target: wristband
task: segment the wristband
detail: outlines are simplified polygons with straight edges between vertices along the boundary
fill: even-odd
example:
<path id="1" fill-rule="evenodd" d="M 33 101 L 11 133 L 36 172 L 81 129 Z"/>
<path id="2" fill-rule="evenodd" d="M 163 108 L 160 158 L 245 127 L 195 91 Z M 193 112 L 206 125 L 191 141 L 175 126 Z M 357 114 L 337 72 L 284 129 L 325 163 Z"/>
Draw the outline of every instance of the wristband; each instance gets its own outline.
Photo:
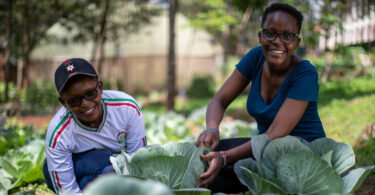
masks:
<path id="1" fill-rule="evenodd" d="M 220 133 L 218 128 L 210 128 L 205 131 L 215 131 L 215 130 L 219 133 Z"/>
<path id="2" fill-rule="evenodd" d="M 226 166 L 227 162 L 227 155 L 225 151 L 220 151 L 220 155 L 222 156 L 223 160 L 223 166 Z"/>

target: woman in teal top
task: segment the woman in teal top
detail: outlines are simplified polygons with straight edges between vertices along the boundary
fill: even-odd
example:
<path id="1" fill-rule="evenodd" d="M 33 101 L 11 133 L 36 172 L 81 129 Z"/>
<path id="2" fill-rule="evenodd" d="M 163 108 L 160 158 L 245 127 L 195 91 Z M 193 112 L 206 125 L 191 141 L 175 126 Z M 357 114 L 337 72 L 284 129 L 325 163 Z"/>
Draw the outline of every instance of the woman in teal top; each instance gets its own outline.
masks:
<path id="1" fill-rule="evenodd" d="M 240 159 L 247 158 L 252 156 L 251 140 L 220 140 L 218 128 L 226 108 L 244 89 L 250 82 L 252 83 L 247 102 L 247 109 L 250 115 L 257 121 L 259 132 L 267 135 L 271 140 L 289 135 L 298 136 L 308 141 L 325 136 L 323 128 L 317 111 L 318 83 L 318 75 L 316 69 L 307 61 L 300 58 L 294 54 L 300 43 L 299 35 L 302 24 L 303 16 L 296 8 L 286 4 L 274 3 L 265 9 L 262 19 L 261 30 L 258 34 L 258 39 L 261 46 L 254 48 L 243 57 L 232 74 L 213 98 L 207 108 L 206 119 L 207 130 L 198 137 L 196 145 L 210 147 L 214 151 L 202 156 L 202 159 L 210 161 L 210 166 L 206 172 L 199 176 L 200 182 L 196 187 L 202 187 L 212 183 L 210 189 L 214 192 L 220 191 L 228 193 L 241 191 L 232 182 L 237 179 L 232 170 L 228 173 L 228 167 Z M 216 177 L 219 173 L 225 177 Z"/>
<path id="2" fill-rule="evenodd" d="M 318 114 L 317 104 L 318 92 L 318 74 L 315 68 L 309 61 L 305 60 L 300 61 L 296 66 L 283 81 L 273 98 L 266 102 L 263 98 L 260 87 L 261 85 L 261 77 L 263 66 L 265 59 L 261 47 L 256 47 L 245 55 L 236 67 L 241 74 L 249 80 L 251 80 L 251 88 L 248 96 L 247 105 L 247 111 L 257 122 L 259 134 L 262 134 L 266 132 L 272 123 L 281 107 L 287 98 L 309 102 L 301 118 L 289 134 L 290 135 L 297 136 L 309 141 L 325 136 L 322 124 Z"/>

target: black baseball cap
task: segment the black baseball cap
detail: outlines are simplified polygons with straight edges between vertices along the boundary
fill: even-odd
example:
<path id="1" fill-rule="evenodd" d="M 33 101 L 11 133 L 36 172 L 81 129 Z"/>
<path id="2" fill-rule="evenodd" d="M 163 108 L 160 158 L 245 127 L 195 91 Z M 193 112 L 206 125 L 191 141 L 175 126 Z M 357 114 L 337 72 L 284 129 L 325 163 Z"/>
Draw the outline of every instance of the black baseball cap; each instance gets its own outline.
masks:
<path id="1" fill-rule="evenodd" d="M 97 74 L 93 66 L 87 61 L 81 58 L 73 58 L 65 60 L 56 70 L 55 75 L 55 85 L 60 95 L 65 86 L 71 78 L 77 75 L 85 75 L 95 77 L 97 77 Z"/>

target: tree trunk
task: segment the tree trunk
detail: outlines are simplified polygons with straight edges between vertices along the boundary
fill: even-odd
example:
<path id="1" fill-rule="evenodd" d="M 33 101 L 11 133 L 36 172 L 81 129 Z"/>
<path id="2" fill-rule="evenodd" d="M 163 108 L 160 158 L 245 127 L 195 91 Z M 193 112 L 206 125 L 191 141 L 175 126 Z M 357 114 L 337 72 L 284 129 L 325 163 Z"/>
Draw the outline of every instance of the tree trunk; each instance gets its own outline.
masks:
<path id="1" fill-rule="evenodd" d="M 5 64 L 4 69 L 5 67 L 4 73 L 5 83 L 4 102 L 8 102 L 9 100 L 9 90 L 10 72 L 10 54 L 11 36 L 11 29 L 12 5 L 12 0 L 8 0 L 8 6 L 6 19 L 5 23 L 6 27 L 6 40 L 5 55 L 5 59 L 4 57 Z"/>
<path id="2" fill-rule="evenodd" d="M 104 9 L 103 14 L 101 20 L 100 32 L 99 33 L 96 40 L 94 52 L 93 53 L 94 55 L 91 60 L 93 64 L 92 65 L 97 69 L 99 76 L 102 68 L 101 65 L 101 64 L 103 56 L 102 57 L 103 52 L 104 38 L 106 30 L 106 24 L 109 8 L 110 0 L 106 0 Z"/>
<path id="3" fill-rule="evenodd" d="M 29 15 L 28 4 L 27 0 L 24 0 L 23 11 L 23 51 L 24 63 L 22 77 L 22 88 L 25 89 L 26 89 L 29 83 L 28 72 L 30 64 L 30 32 Z"/>
<path id="4" fill-rule="evenodd" d="M 168 60 L 167 81 L 167 90 L 168 92 L 166 105 L 168 110 L 174 110 L 175 98 L 176 89 L 175 89 L 176 76 L 175 49 L 175 19 L 177 8 L 177 0 L 170 0 L 169 3 L 170 7 L 169 8 L 169 51 Z"/>
<path id="5" fill-rule="evenodd" d="M 118 73 L 119 71 L 118 66 L 120 54 L 120 47 L 119 38 L 117 34 L 117 32 L 114 36 L 114 47 L 115 55 L 111 63 L 111 67 L 112 67 L 110 71 L 111 73 L 110 81 L 111 83 L 111 89 L 115 90 L 119 90 L 119 86 L 117 85 L 118 77 L 119 74 Z M 121 90 L 123 90 L 122 88 Z"/>

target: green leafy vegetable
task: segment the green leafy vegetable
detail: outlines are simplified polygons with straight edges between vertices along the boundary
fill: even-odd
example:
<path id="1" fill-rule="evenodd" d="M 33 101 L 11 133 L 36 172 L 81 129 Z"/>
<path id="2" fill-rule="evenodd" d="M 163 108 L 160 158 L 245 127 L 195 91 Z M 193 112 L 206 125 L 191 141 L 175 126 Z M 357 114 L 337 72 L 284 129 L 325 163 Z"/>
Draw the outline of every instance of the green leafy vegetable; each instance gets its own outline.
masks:
<path id="1" fill-rule="evenodd" d="M 252 148 L 255 160 L 251 158 L 238 161 L 235 165 L 235 172 L 241 183 L 247 186 L 252 193 L 257 194 L 273 193 L 278 194 L 345 194 L 352 193 L 359 188 L 363 181 L 374 167 L 374 166 L 363 167 L 348 171 L 354 165 L 355 159 L 353 149 L 347 144 L 335 142 L 334 140 L 327 138 L 320 138 L 310 143 L 298 138 L 290 136 L 273 140 L 271 140 L 265 135 L 252 136 Z"/>
<path id="2" fill-rule="evenodd" d="M 191 143 L 186 142 L 184 143 L 176 143 L 172 142 L 163 146 L 157 145 L 152 145 L 146 148 L 143 148 L 132 154 L 131 156 L 123 152 L 115 157 L 111 157 L 110 160 L 117 174 L 124 176 L 133 176 L 156 180 L 165 183 L 172 189 L 177 189 L 194 188 L 199 181 L 196 178 L 203 173 L 206 167 L 205 163 L 200 159 L 200 155 L 207 153 L 209 149 L 202 147 L 198 148 Z"/>

